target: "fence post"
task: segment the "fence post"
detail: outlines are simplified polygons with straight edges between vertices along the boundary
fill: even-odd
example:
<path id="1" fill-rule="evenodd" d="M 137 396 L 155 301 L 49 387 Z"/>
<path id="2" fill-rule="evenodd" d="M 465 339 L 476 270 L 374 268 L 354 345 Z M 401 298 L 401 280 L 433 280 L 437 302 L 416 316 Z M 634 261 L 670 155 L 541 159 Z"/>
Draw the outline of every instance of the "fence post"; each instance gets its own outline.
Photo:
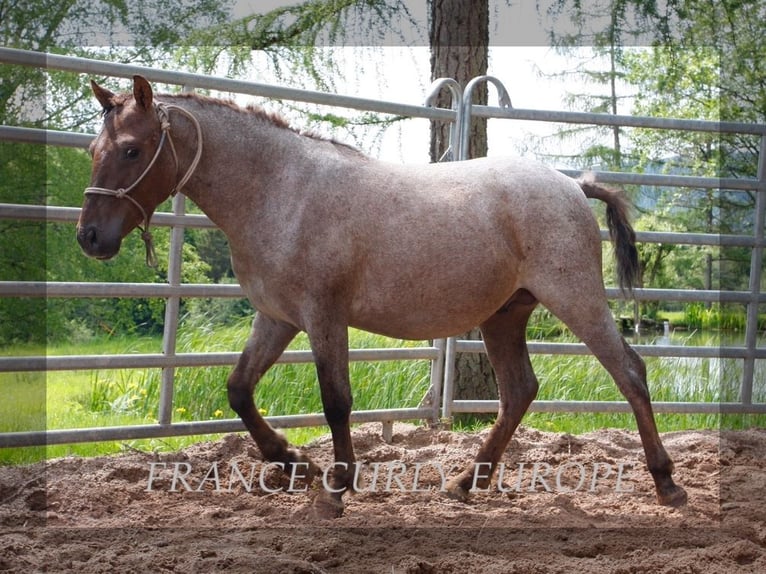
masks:
<path id="1" fill-rule="evenodd" d="M 500 107 L 512 108 L 509 95 L 501 81 L 494 77 L 485 75 L 476 77 L 469 81 L 464 90 L 456 122 L 458 127 L 460 142 L 454 159 L 461 161 L 469 159 L 469 149 L 470 127 L 473 104 L 472 100 L 474 87 L 482 82 L 490 82 L 497 88 Z M 455 364 L 456 354 L 457 337 L 451 337 L 447 340 L 445 356 L 442 415 L 443 419 L 451 425 L 452 409 L 454 398 Z"/>
<path id="2" fill-rule="evenodd" d="M 163 355 L 172 357 L 176 355 L 176 349 L 180 303 L 180 295 L 170 295 L 166 301 L 165 317 L 162 349 Z M 181 271 L 184 234 L 184 226 L 174 225 L 171 230 L 168 270 L 168 282 L 171 287 L 177 287 L 181 285 Z M 162 369 L 158 419 L 159 425 L 170 425 L 172 421 L 175 366 L 169 366 Z M 173 199 L 172 204 L 173 214 L 182 217 L 185 213 L 185 196 L 181 193 L 177 193 Z"/>
<path id="3" fill-rule="evenodd" d="M 757 344 L 759 305 L 759 298 L 762 278 L 766 219 L 766 135 L 761 135 L 757 176 L 759 184 L 756 193 L 754 229 L 754 244 L 751 254 L 751 264 L 749 282 L 750 300 L 747 306 L 746 334 L 745 338 L 746 356 L 744 360 L 743 377 L 741 385 L 740 399 L 742 403 L 748 405 L 752 404 L 755 363 L 755 353 Z"/>
<path id="4" fill-rule="evenodd" d="M 433 422 L 436 423 L 440 419 L 450 426 L 452 393 L 452 383 L 454 379 L 454 337 L 447 339 L 441 339 L 434 341 L 434 345 L 441 351 L 438 365 L 432 362 L 431 385 L 426 399 L 430 400 L 434 409 Z M 451 96 L 451 108 L 455 113 L 455 117 L 450 126 L 449 135 L 449 147 L 438 161 L 453 161 L 461 159 L 463 155 L 462 144 L 462 133 L 463 125 L 462 116 L 464 112 L 463 101 L 463 93 L 459 84 L 454 78 L 439 78 L 432 83 L 425 101 L 425 106 L 433 106 L 437 96 L 443 88 L 447 88 Z"/>
<path id="5" fill-rule="evenodd" d="M 447 425 L 451 425 L 452 409 L 452 404 L 454 400 L 454 381 L 455 361 L 456 353 L 455 349 L 457 338 L 453 336 L 446 339 L 446 346 L 444 358 L 444 375 L 442 405 L 442 418 Z"/>

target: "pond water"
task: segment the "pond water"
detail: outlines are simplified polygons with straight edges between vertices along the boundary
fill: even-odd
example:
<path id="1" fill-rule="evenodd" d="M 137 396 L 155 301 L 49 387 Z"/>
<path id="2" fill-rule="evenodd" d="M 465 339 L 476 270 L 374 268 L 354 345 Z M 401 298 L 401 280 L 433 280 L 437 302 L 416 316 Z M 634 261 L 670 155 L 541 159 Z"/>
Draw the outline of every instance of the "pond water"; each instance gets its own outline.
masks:
<path id="1" fill-rule="evenodd" d="M 653 331 L 646 331 L 639 334 L 624 334 L 625 339 L 631 344 L 652 345 L 706 346 L 720 347 L 725 346 L 745 346 L 745 331 L 709 331 L 677 329 L 667 328 L 663 332 Z M 766 333 L 761 332 L 757 339 L 757 347 L 766 347 Z"/>
<path id="2" fill-rule="evenodd" d="M 709 400 L 728 402 L 736 402 L 741 400 L 741 390 L 744 371 L 744 360 L 740 358 L 652 357 L 647 360 L 647 365 L 659 366 L 664 375 L 663 380 L 674 390 L 687 396 L 705 397 Z M 662 333 L 645 333 L 626 337 L 629 343 L 645 345 L 719 347 L 745 347 L 745 333 L 733 331 L 693 331 L 665 329 Z M 758 358 L 755 362 L 752 391 L 753 402 L 766 402 L 766 360 Z M 758 348 L 766 348 L 766 335 L 760 332 L 756 344 Z"/>
<path id="3" fill-rule="evenodd" d="M 744 370 L 744 360 L 740 358 L 652 356 L 648 353 L 644 353 L 650 390 L 654 400 L 702 402 L 737 402 L 741 401 Z M 665 333 L 653 331 L 636 335 L 626 334 L 625 338 L 631 345 L 695 347 L 743 347 L 745 343 L 745 332 L 669 330 Z M 573 379 L 578 386 L 585 381 L 611 389 L 611 380 L 592 356 L 534 355 L 533 362 L 536 372 L 549 380 L 561 379 L 563 373 Z M 766 359 L 756 359 L 755 364 L 752 391 L 753 402 L 760 403 L 766 402 Z M 557 338 L 558 342 L 574 342 L 578 341 L 570 333 Z M 757 341 L 758 348 L 766 348 L 766 335 L 761 332 Z"/>

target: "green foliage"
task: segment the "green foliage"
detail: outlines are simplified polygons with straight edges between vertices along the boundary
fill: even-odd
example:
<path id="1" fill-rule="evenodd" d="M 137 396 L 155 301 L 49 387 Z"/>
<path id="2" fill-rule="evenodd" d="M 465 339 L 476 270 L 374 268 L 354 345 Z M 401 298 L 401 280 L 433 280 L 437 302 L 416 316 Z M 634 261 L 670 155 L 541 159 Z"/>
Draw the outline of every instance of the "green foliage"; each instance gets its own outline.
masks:
<path id="1" fill-rule="evenodd" d="M 756 0 L 713 2 L 672 0 L 662 11 L 654 0 L 608 0 L 586 3 L 575 0 L 557 0 L 548 11 L 556 23 L 563 16 L 574 23 L 574 33 L 557 34 L 557 25 L 552 27 L 551 44 L 565 50 L 588 44 L 607 66 L 595 67 L 586 62 L 575 72 L 596 86 L 596 94 L 572 94 L 570 104 L 581 110 L 615 113 L 622 95 L 614 88 L 620 85 L 631 97 L 633 115 L 715 121 L 727 120 L 763 122 L 766 117 L 766 84 L 761 63 L 766 59 L 766 5 Z M 757 136 L 688 131 L 632 129 L 613 131 L 610 145 L 586 139 L 577 160 L 582 167 L 599 164 L 602 169 L 617 169 L 627 165 L 631 171 L 717 177 L 756 177 L 760 142 Z M 639 230 L 748 234 L 753 232 L 755 197 L 750 193 L 714 189 L 642 188 L 636 198 L 642 214 L 635 228 Z M 646 244 L 639 246 L 646 287 L 673 287 L 736 290 L 747 289 L 751 249 Z M 585 132 L 575 127 L 561 136 L 582 138 Z M 658 312 L 658 303 L 648 304 L 644 312 L 652 316 Z M 653 47 L 630 48 L 631 43 Z"/>
<path id="2" fill-rule="evenodd" d="M 690 329 L 736 331 L 744 332 L 746 325 L 746 314 L 743 307 L 734 308 L 723 306 L 718 303 L 707 305 L 698 302 L 685 305 L 682 322 Z"/>
<path id="3" fill-rule="evenodd" d="M 715 121 L 720 119 L 718 80 L 720 65 L 719 55 L 716 50 L 708 47 L 690 48 L 679 53 L 671 48 L 657 47 L 652 49 L 632 52 L 625 57 L 626 80 L 638 89 L 633 101 L 633 113 L 637 115 Z M 726 158 L 720 153 L 721 135 L 708 132 L 697 132 L 636 129 L 631 132 L 631 142 L 635 147 L 639 167 L 646 167 L 659 161 L 666 173 L 689 173 L 702 176 L 721 177 L 725 170 L 720 162 Z"/>
<path id="4" fill-rule="evenodd" d="M 128 5 L 121 1 L 94 2 L 83 0 L 60 2 L 45 0 L 34 2 L 12 2 L 3 7 L 0 22 L 0 38 L 5 46 L 147 64 L 158 62 L 163 48 L 176 44 L 192 30 L 222 22 L 227 15 L 226 6 L 211 0 L 198 0 L 191 3 L 178 0 L 137 0 Z M 51 281 L 162 281 L 165 271 L 147 270 L 143 263 L 143 246 L 134 238 L 126 238 L 120 257 L 106 264 L 86 259 L 78 250 L 71 225 L 15 220 L 0 220 L 0 280 Z M 0 345 L 16 341 L 42 341 L 104 330 L 111 332 L 155 331 L 161 326 L 164 304 L 161 300 L 56 300 L 7 298 L 0 300 Z M 7 125 L 42 126 L 58 129 L 94 130 L 97 115 L 86 75 L 7 65 L 0 68 L 0 122 Z M 79 206 L 90 171 L 90 163 L 83 151 L 0 142 L 0 202 L 21 204 Z M 205 268 L 192 251 L 187 253 L 186 273 L 204 281 Z M 158 251 L 167 253 L 167 231 L 154 232 Z M 121 41 L 134 47 L 119 48 Z"/>
<path id="5" fill-rule="evenodd" d="M 160 374 L 158 370 L 106 370 L 95 373 L 65 372 L 46 379 L 41 373 L 0 373 L 0 385 L 12 399 L 0 404 L 0 432 L 48 428 L 76 428 L 122 424 L 146 424 L 156 421 Z M 718 402 L 738 400 L 743 361 L 727 359 L 649 357 L 647 363 L 650 391 L 653 401 L 697 401 Z M 428 362 L 406 362 L 353 363 L 351 377 L 356 409 L 416 406 L 429 385 Z M 531 356 L 540 384 L 539 400 L 623 400 L 610 377 L 592 356 Z M 173 420 L 213 420 L 236 417 L 226 403 L 225 383 L 230 367 L 203 369 L 179 369 L 176 379 Z M 268 415 L 321 412 L 316 375 L 312 365 L 276 365 L 259 385 L 255 403 Z M 28 462 L 67 454 L 94 455 L 134 448 L 175 451 L 199 438 L 177 438 L 26 449 L 0 449 L 0 464 Z M 522 424 L 550 431 L 580 433 L 607 427 L 636 428 L 632 414 L 530 413 L 526 415 Z M 248 322 L 243 320 L 236 326 L 182 330 L 179 351 L 228 351 L 241 349 L 248 332 Z M 656 417 L 661 431 L 707 428 L 746 428 L 766 425 L 764 415 L 662 415 Z M 156 338 L 103 338 L 85 343 L 58 345 L 50 349 L 53 355 L 156 352 L 161 342 Z M 766 402 L 766 361 L 756 361 L 754 402 Z M 384 338 L 351 331 L 352 346 L 359 348 L 388 346 L 392 343 Z M 686 344 L 720 344 L 720 335 L 692 335 L 687 336 Z M 327 432 L 325 427 L 305 432 L 287 432 L 297 444 Z M 14 355 L 37 353 L 38 349 L 25 345 L 5 350 Z M 293 348 L 308 348 L 305 336 L 298 337 Z"/>
<path id="6" fill-rule="evenodd" d="M 76 243 L 73 224 L 0 220 L 0 277 L 5 280 L 45 281 L 159 282 L 166 281 L 169 238 L 169 230 L 165 228 L 152 228 L 160 264 L 158 270 L 145 266 L 144 244 L 136 234 L 126 236 L 119 256 L 107 263 L 85 257 Z M 31 341 L 64 340 L 71 337 L 84 338 L 87 333 L 142 334 L 160 332 L 164 321 L 165 300 L 152 298 L 91 299 L 73 298 L 28 299 L 3 298 L 0 302 L 0 343 Z M 5 143 L 0 145 L 0 202 L 76 206 L 82 203 L 82 191 L 90 177 L 90 159 L 83 150 Z M 203 283 L 209 282 L 210 265 L 201 260 L 192 244 L 185 244 L 183 250 L 183 281 Z"/>
<path id="7" fill-rule="evenodd" d="M 657 47 L 651 50 L 631 53 L 626 58 L 627 79 L 638 88 L 634 104 L 634 114 L 718 121 L 721 117 L 722 88 L 720 84 L 721 52 L 709 46 L 692 46 L 680 51 L 674 47 Z M 637 161 L 636 169 L 675 174 L 679 173 L 711 177 L 740 177 L 753 175 L 757 161 L 757 153 L 750 153 L 742 143 L 751 138 L 747 136 L 735 138 L 704 132 L 684 132 L 635 129 L 630 134 Z M 657 190 L 649 201 L 650 208 L 641 220 L 645 228 L 710 233 L 752 233 L 754 198 L 751 194 L 723 190 L 677 189 Z M 658 280 L 673 273 L 663 272 L 662 265 L 674 265 L 675 274 L 681 277 L 680 285 L 709 289 L 746 289 L 749 269 L 749 249 L 727 247 L 689 248 L 681 249 L 669 247 L 661 259 L 654 258 L 653 264 Z M 665 247 L 648 247 L 644 250 L 657 250 Z"/>
<path id="8" fill-rule="evenodd" d="M 226 236 L 218 229 L 192 229 L 185 230 L 185 245 L 191 246 L 198 255 L 200 260 L 204 262 L 209 268 L 208 277 L 214 283 L 231 281 L 234 277 L 234 273 L 231 264 L 229 245 Z"/>
<path id="9" fill-rule="evenodd" d="M 387 362 L 351 363 L 350 372 L 355 399 L 355 410 L 417 406 L 430 384 L 429 365 L 427 361 Z M 82 407 L 94 412 L 127 414 L 149 421 L 157 420 L 161 372 L 156 370 L 97 372 L 93 377 L 90 392 L 80 397 Z M 314 366 L 310 364 L 278 364 L 269 370 L 257 387 L 256 402 L 264 415 L 282 415 L 321 412 L 322 408 Z M 181 368 L 177 370 L 174 394 L 174 420 L 211 420 L 236 417 L 229 407 L 225 387 L 231 367 L 211 367 L 207 368 Z M 240 320 L 232 326 L 202 329 L 186 323 L 179 338 L 179 352 L 205 351 L 209 352 L 239 350 L 243 347 L 249 330 L 249 320 Z M 357 348 L 411 346 L 417 343 L 400 341 L 352 330 L 350 334 L 351 346 Z M 300 335 L 290 349 L 307 349 L 308 345 L 305 335 Z"/>
<path id="10" fill-rule="evenodd" d="M 0 219 L 0 280 L 7 281 L 22 280 L 45 281 L 45 256 L 46 226 L 44 222 Z M 45 150 L 41 146 L 14 144 L 0 142 L 0 203 L 43 204 L 45 192 Z M 0 343 L 26 340 L 30 335 L 39 341 L 45 338 L 46 329 L 45 300 L 29 298 L 14 299 L 2 298 L 0 302 Z"/>

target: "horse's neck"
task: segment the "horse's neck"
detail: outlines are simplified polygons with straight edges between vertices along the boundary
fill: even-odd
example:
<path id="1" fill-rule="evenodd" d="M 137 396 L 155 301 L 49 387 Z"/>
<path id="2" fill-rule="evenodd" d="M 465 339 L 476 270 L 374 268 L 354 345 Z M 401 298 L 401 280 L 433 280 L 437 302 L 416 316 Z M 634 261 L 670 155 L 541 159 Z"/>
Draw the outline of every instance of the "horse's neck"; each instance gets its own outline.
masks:
<path id="1" fill-rule="evenodd" d="M 200 124 L 203 136 L 203 153 L 194 174 L 182 191 L 193 201 L 220 227 L 226 232 L 243 224 L 249 210 L 256 209 L 261 200 L 257 195 L 264 187 L 264 181 L 274 178 L 274 172 L 284 165 L 284 151 L 288 138 L 295 138 L 295 133 L 270 123 L 268 119 L 230 109 L 222 105 L 179 100 L 172 102 L 191 112 Z M 174 125 L 174 132 L 179 158 L 179 173 L 183 174 L 196 150 L 196 135 L 190 122 L 184 121 L 177 133 Z"/>

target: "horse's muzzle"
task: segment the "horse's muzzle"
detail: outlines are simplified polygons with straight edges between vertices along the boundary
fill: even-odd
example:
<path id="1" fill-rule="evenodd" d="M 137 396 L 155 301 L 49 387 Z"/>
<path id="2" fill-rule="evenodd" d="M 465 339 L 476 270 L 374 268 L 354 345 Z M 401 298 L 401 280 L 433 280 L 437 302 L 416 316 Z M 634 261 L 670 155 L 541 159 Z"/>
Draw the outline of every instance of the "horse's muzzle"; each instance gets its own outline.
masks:
<path id="1" fill-rule="evenodd" d="M 94 225 L 77 226 L 77 240 L 85 254 L 93 258 L 105 260 L 114 257 L 119 251 L 121 243 L 121 237 L 117 236 L 110 236 L 110 234 L 105 234 Z"/>

